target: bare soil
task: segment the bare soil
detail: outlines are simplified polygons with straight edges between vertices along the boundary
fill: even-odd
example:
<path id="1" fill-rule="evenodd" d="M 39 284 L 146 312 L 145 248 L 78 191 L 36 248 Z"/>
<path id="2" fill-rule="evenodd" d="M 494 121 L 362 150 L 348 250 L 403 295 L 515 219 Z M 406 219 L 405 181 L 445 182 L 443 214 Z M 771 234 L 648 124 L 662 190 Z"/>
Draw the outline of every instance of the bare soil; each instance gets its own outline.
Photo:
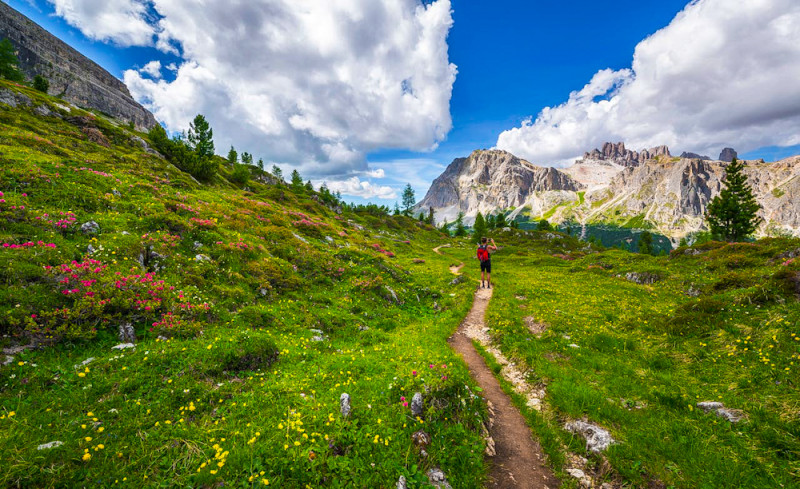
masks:
<path id="1" fill-rule="evenodd" d="M 551 489 L 559 487 L 560 483 L 547 465 L 545 457 L 538 442 L 533 439 L 531 431 L 522 415 L 502 389 L 498 381 L 483 359 L 473 346 L 469 331 L 485 331 L 485 315 L 493 289 L 479 288 L 476 293 L 472 309 L 462 323 L 458 331 L 449 339 L 449 343 L 464 359 L 468 365 L 472 376 L 483 390 L 482 394 L 492 407 L 493 418 L 490 423 L 489 433 L 494 442 L 495 455 L 490 458 L 491 466 L 487 488 Z"/>

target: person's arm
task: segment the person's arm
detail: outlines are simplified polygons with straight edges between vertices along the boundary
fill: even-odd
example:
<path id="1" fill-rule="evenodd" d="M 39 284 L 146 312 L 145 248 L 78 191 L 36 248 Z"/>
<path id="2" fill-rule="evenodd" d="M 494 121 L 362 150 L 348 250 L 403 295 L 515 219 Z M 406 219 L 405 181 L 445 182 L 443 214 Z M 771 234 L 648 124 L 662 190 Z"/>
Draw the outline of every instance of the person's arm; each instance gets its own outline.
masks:
<path id="1" fill-rule="evenodd" d="M 493 251 L 497 251 L 498 249 L 498 248 L 495 243 L 493 239 L 491 239 L 491 245 L 488 247 Z"/>

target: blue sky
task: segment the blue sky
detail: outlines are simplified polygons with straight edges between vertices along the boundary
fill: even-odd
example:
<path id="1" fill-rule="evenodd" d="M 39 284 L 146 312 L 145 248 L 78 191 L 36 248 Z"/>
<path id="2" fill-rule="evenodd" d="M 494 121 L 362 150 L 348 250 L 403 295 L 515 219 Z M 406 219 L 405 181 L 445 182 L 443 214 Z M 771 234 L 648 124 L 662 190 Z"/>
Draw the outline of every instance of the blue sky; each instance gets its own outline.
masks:
<path id="1" fill-rule="evenodd" d="M 681 27 L 713 30 L 714 8 L 723 11 L 734 0 L 702 0 L 704 10 L 686 16 L 650 44 L 641 42 L 672 22 L 687 5 L 682 0 L 596 2 L 581 0 L 558 2 L 452 0 L 452 28 L 440 29 L 449 19 L 441 11 L 438 17 L 421 21 L 404 19 L 412 27 L 437 29 L 443 38 L 424 47 L 426 62 L 435 67 L 432 85 L 441 85 L 444 94 L 449 89 L 447 63 L 436 50 L 444 44 L 457 71 L 448 108 L 430 116 L 430 100 L 411 110 L 420 110 L 401 124 L 394 125 L 368 142 L 351 142 L 327 154 L 345 155 L 336 163 L 303 166 L 304 159 L 314 159 L 326 145 L 311 137 L 274 154 L 278 162 L 290 161 L 294 150 L 313 147 L 292 163 L 313 174 L 330 173 L 317 177 L 320 181 L 354 176 L 368 185 L 398 188 L 411 181 L 420 200 L 432 180 L 455 158 L 468 155 L 472 150 L 500 146 L 539 164 L 556 164 L 602 143 L 602 136 L 631 135 L 632 141 L 659 141 L 661 133 L 675 154 L 685 150 L 710 153 L 723 145 L 735 145 L 740 135 L 749 134 L 748 125 L 766 117 L 761 112 L 736 116 L 746 121 L 739 132 L 715 130 L 711 122 L 697 130 L 699 140 L 680 136 L 682 128 L 662 132 L 660 127 L 647 133 L 626 128 L 599 126 L 584 129 L 581 142 L 570 145 L 560 141 L 572 136 L 557 133 L 561 124 L 583 118 L 599 101 L 614 98 L 614 88 L 600 87 L 591 100 L 567 104 L 557 122 L 526 127 L 526 119 L 535 118 L 545 108 L 566 104 L 571 93 L 591 84 L 604 85 L 598 72 L 608 69 L 612 79 L 629 84 L 634 50 L 642 43 L 638 78 L 644 79 L 648 60 L 680 53 Z M 187 54 L 192 49 L 175 26 L 171 43 L 182 50 L 156 49 L 154 41 L 131 41 L 131 37 L 117 37 L 93 16 L 98 7 L 90 0 L 7 0 L 10 4 L 120 78 L 125 78 L 138 98 L 174 98 L 163 84 L 176 82 L 177 73 L 163 68 L 157 80 L 131 73 L 156 59 L 164 66 L 192 62 L 200 64 L 209 60 Z M 800 145 L 775 144 L 794 140 L 789 136 L 770 138 L 768 128 L 759 126 L 767 136 L 745 141 L 745 157 L 772 160 L 800 153 Z M 219 121 L 215 130 L 225 143 L 258 145 L 260 134 L 250 126 L 225 133 Z M 159 16 L 148 3 L 142 26 L 160 17 L 178 18 L 179 9 L 162 0 L 155 3 Z M 181 111 L 162 102 L 156 115 L 167 123 L 184 120 L 194 107 Z M 553 152 L 539 151 L 543 133 L 560 143 Z M 344 196 L 356 202 L 372 201 L 392 205 L 397 198 Z M 363 132 L 380 123 L 366 119 L 364 127 L 349 121 L 343 128 Z M 772 119 L 798 132 L 797 119 L 769 115 Z M 787 9 L 785 0 L 766 0 L 776 15 Z M 447 109 L 453 126 L 445 135 L 429 136 L 447 121 Z M 55 7 L 81 5 L 85 8 L 57 17 Z M 715 63 L 727 53 L 709 52 L 707 63 Z M 114 0 L 117 9 L 143 0 Z M 219 102 L 198 100 L 197 112 Z M 129 15 L 120 21 L 120 33 L 133 23 Z M 309 105 L 319 100 L 299 90 L 298 97 L 309 97 Z M 729 53 L 731 58 L 747 57 L 748 52 Z M 421 147 L 438 143 L 434 151 L 420 151 Z M 696 115 L 682 111 L 676 118 L 687 119 Z M 394 144 L 395 136 L 401 149 L 380 149 Z M 370 113 L 370 106 L 357 106 L 359 112 Z M 218 142 L 217 150 L 222 154 L 227 147 Z M 362 42 L 367 46 L 371 42 L 366 34 Z M 753 52 L 751 56 L 763 58 L 763 53 Z M 231 23 L 237 8 L 231 7 Z M 702 106 L 702 98 L 690 102 Z M 297 69 L 287 62 L 285 70 Z M 198 28 L 199 22 L 183 29 Z M 393 71 L 387 62 L 386 73 Z M 276 0 L 262 0 L 266 5 Z"/>

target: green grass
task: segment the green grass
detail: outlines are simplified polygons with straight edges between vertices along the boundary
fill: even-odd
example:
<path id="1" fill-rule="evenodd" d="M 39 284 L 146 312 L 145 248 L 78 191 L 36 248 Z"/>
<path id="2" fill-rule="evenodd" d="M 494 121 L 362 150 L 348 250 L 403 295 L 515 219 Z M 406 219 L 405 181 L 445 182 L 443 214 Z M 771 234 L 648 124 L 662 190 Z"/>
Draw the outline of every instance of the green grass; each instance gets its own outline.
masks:
<path id="1" fill-rule="evenodd" d="M 405 474 L 411 487 L 421 487 L 427 468 L 442 467 L 454 487 L 480 487 L 485 473 L 480 425 L 486 414 L 482 401 L 469 395 L 474 386 L 463 363 L 445 343 L 470 307 L 470 286 L 450 284 L 449 257 L 433 254 L 431 248 L 450 241 L 439 232 L 408 218 L 346 212 L 340 215 L 307 193 L 250 181 L 248 193 L 227 182 L 227 168 L 209 185 L 199 184 L 162 159 L 146 154 L 130 140 L 133 134 L 98 117 L 88 122 L 110 141 L 109 149 L 90 142 L 68 117 L 88 115 L 77 110 L 61 119 L 37 117 L 31 109 L 41 103 L 55 109 L 55 99 L 0 81 L 0 87 L 25 92 L 35 103 L 30 107 L 0 107 L 0 192 L 0 242 L 17 245 L 33 241 L 34 247 L 0 247 L 0 329 L 3 348 L 35 341 L 42 347 L 16 354 L 12 364 L 0 368 L 0 441 L 3 447 L 0 487 L 73 487 L 81 485 L 148 487 L 246 487 L 270 485 L 280 487 L 389 487 Z M 120 323 L 132 323 L 138 337 L 135 350 L 112 350 Z M 425 394 L 425 419 L 414 419 L 405 404 L 417 390 Z M 427 458 L 412 443 L 411 434 L 422 428 L 432 436 Z M 338 410 L 341 393 L 352 396 L 352 415 L 345 419 Z M 99 233 L 87 236 L 78 227 L 89 220 L 99 224 Z M 39 444 L 60 440 L 61 447 L 37 451 Z M 117 287 L 120 277 L 131 278 L 125 286 Z M 75 217 L 61 228 L 55 222 Z M 153 277 L 140 284 L 133 277 Z"/>
<path id="2" fill-rule="evenodd" d="M 785 284 L 785 277 L 795 277 L 794 264 L 786 266 L 775 256 L 800 244 L 798 240 L 764 240 L 756 244 L 720 245 L 701 250 L 701 256 L 686 256 L 680 248 L 671 257 L 657 258 L 614 251 L 586 255 L 574 254 L 575 262 L 551 257 L 552 244 L 510 239 L 496 239 L 509 245 L 495 259 L 496 291 L 488 313 L 488 324 L 498 345 L 508 357 L 519 359 L 547 384 L 547 404 L 555 413 L 544 426 L 540 421 L 530 423 L 535 432 L 546 438 L 566 420 L 586 417 L 610 429 L 619 442 L 606 453 L 614 470 L 633 486 L 644 486 L 653 478 L 675 487 L 791 487 L 800 483 L 800 456 L 797 379 L 800 347 L 797 325 L 800 315 L 793 289 Z M 712 415 L 705 415 L 693 406 L 703 400 L 719 400 L 748 414 L 748 421 L 733 425 Z M 629 272 L 656 272 L 664 278 L 651 286 L 638 285 L 622 278 Z M 540 340 L 527 331 L 522 318 L 529 316 L 550 326 Z M 698 299 L 686 296 L 689 285 L 704 292 Z M 647 405 L 642 409 L 630 409 L 636 403 Z"/>

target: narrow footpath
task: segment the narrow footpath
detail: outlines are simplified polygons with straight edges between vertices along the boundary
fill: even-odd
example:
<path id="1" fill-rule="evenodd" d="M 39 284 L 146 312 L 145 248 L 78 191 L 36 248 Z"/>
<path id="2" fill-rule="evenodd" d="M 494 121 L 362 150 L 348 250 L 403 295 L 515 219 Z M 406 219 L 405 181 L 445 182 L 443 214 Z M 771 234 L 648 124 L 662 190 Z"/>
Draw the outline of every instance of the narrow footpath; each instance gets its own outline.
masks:
<path id="1" fill-rule="evenodd" d="M 538 442 L 533 439 L 531 431 L 520 412 L 505 393 L 482 357 L 474 348 L 469 331 L 483 330 L 485 326 L 485 314 L 494 289 L 479 288 L 475 293 L 474 302 L 471 310 L 455 334 L 448 340 L 452 348 L 464 358 L 474 379 L 483 390 L 483 396 L 490 404 L 490 414 L 493 418 L 490 423 L 489 432 L 494 441 L 495 455 L 490 457 L 491 467 L 487 487 L 501 489 L 553 489 L 559 487 L 559 482 L 545 462 L 545 457 Z"/>

